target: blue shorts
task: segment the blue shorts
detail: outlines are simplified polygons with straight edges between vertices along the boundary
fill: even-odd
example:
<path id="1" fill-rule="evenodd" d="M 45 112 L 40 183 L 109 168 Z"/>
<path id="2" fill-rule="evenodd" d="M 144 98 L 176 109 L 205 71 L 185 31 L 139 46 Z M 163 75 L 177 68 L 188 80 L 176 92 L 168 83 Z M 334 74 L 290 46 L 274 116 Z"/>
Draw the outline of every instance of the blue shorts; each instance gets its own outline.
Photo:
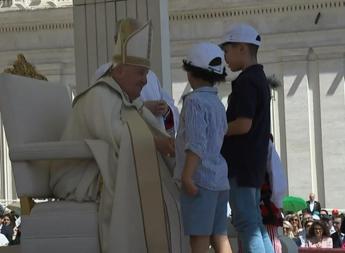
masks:
<path id="1" fill-rule="evenodd" d="M 185 235 L 227 235 L 227 205 L 229 197 L 229 190 L 221 191 L 213 191 L 198 187 L 199 191 L 197 195 L 193 197 L 188 195 L 182 190 L 180 199 L 181 203 L 182 215 Z"/>

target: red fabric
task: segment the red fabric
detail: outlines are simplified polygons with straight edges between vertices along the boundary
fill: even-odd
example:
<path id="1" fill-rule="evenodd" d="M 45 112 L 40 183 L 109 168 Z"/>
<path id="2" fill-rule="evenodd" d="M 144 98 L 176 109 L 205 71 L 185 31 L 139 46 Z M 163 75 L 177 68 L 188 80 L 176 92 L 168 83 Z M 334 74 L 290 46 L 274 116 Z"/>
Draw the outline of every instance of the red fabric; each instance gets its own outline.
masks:
<path id="1" fill-rule="evenodd" d="M 266 174 L 266 182 L 262 185 L 261 190 L 261 200 L 262 200 L 260 205 L 261 213 L 263 219 L 263 223 L 266 225 L 282 226 L 283 222 L 283 218 L 281 214 L 281 212 L 274 204 L 270 199 L 271 199 L 271 194 L 272 194 L 270 185 L 268 181 L 268 177 Z"/>
<path id="2" fill-rule="evenodd" d="M 170 108 L 169 108 L 168 112 L 167 112 L 165 116 L 164 114 L 164 119 L 165 129 L 168 130 L 173 129 L 174 127 L 174 119 L 173 114 Z"/>

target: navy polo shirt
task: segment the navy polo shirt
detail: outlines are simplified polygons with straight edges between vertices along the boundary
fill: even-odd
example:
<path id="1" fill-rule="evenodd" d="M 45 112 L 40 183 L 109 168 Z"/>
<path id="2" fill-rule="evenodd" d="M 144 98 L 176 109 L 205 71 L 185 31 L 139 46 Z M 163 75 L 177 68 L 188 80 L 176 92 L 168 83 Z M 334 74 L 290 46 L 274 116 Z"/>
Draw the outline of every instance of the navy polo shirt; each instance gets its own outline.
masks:
<path id="1" fill-rule="evenodd" d="M 270 92 L 265 74 L 262 65 L 256 64 L 245 69 L 232 83 L 232 92 L 229 96 L 228 100 L 227 117 L 227 121 L 230 122 L 242 117 L 252 119 L 252 127 L 248 133 L 241 135 L 225 136 L 221 152 L 227 162 L 229 171 L 228 172 L 229 178 L 235 177 L 239 186 L 260 188 L 264 181 L 267 162 L 268 144 L 270 129 Z"/>

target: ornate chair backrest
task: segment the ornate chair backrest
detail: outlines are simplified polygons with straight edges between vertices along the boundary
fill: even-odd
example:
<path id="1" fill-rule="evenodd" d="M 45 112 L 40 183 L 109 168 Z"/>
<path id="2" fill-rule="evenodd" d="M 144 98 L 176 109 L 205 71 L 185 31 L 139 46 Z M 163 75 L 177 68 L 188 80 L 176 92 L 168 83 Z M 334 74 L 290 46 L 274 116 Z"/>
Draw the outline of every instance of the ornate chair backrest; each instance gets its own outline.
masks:
<path id="1" fill-rule="evenodd" d="M 62 85 L 4 73 L 0 75 L 0 107 L 1 117 L 4 127 L 10 152 L 14 146 L 22 144 L 40 142 L 58 141 L 60 138 L 65 126 L 71 110 L 71 102 L 67 87 Z M 51 194 L 49 187 L 49 170 L 35 163 L 23 162 L 12 162 L 16 188 L 18 196 L 47 197 Z"/>

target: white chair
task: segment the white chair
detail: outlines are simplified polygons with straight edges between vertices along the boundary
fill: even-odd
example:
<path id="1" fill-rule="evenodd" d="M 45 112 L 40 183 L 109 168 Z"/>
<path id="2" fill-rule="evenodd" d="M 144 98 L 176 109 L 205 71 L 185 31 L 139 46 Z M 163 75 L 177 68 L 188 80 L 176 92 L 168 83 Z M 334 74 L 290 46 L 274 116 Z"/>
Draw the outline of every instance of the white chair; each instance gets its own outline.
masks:
<path id="1" fill-rule="evenodd" d="M 67 88 L 61 85 L 7 74 L 0 74 L 0 110 L 9 147 L 10 158 L 12 163 L 17 194 L 21 201 L 22 215 L 22 222 L 21 253 L 38 253 L 43 252 L 58 253 L 99 253 L 97 207 L 96 203 L 81 203 L 69 201 L 50 201 L 42 203 L 33 203 L 32 198 L 44 199 L 54 197 L 49 186 L 49 161 L 59 159 L 93 159 L 92 155 L 86 144 L 82 142 L 60 142 L 59 140 L 71 110 L 71 103 Z"/>

